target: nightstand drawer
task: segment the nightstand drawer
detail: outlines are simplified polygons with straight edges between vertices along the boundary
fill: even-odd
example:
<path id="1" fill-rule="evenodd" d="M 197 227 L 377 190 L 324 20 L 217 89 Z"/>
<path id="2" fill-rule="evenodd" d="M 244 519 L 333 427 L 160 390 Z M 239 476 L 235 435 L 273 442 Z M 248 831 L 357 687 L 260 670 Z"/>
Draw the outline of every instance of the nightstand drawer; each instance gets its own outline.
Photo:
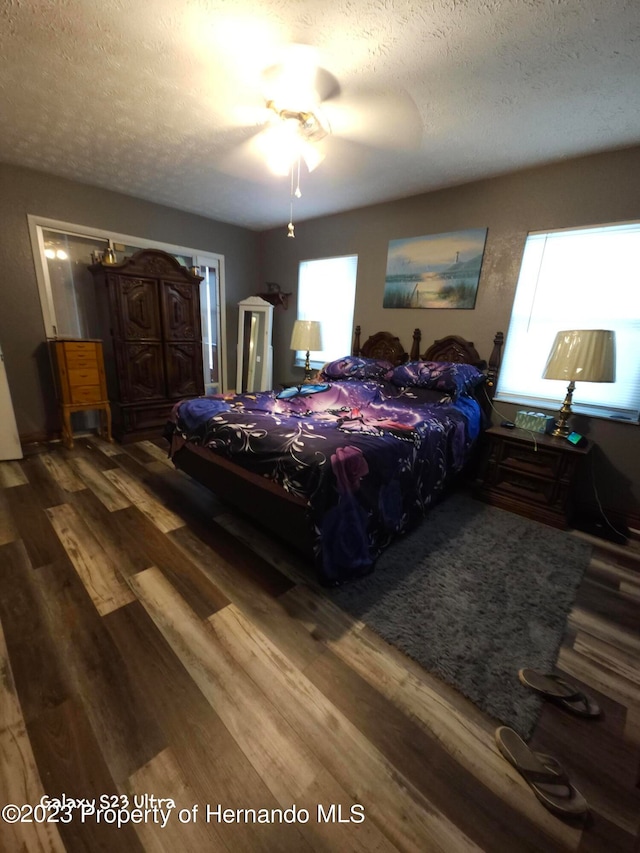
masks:
<path id="1" fill-rule="evenodd" d="M 76 386 L 71 388 L 71 402 L 75 404 L 80 404 L 100 402 L 102 399 L 102 393 L 99 385 L 88 386 Z"/>
<path id="2" fill-rule="evenodd" d="M 562 464 L 563 456 L 560 452 L 540 446 L 535 451 L 533 443 L 527 446 L 520 442 L 505 440 L 500 445 L 498 464 L 507 466 L 518 471 L 535 474 L 539 476 L 554 479 L 558 476 Z"/>
<path id="3" fill-rule="evenodd" d="M 545 505 L 550 505 L 554 502 L 556 486 L 554 481 L 522 473 L 514 469 L 499 466 L 496 472 L 493 488 L 506 495 L 511 495 L 528 501 Z"/>
<path id="4" fill-rule="evenodd" d="M 512 430 L 502 427 L 491 427 L 484 433 L 485 458 L 483 471 L 475 489 L 476 496 L 483 501 L 557 527 L 566 528 L 569 524 L 572 512 L 572 487 L 577 469 L 591 449 L 591 444 L 583 449 L 575 447 L 564 439 L 544 434 L 533 436 L 523 430 Z"/>
<path id="5" fill-rule="evenodd" d="M 97 365 L 95 368 L 79 369 L 72 369 L 68 370 L 69 384 L 73 390 L 76 386 L 83 386 L 94 385 L 99 386 L 100 380 Z"/>

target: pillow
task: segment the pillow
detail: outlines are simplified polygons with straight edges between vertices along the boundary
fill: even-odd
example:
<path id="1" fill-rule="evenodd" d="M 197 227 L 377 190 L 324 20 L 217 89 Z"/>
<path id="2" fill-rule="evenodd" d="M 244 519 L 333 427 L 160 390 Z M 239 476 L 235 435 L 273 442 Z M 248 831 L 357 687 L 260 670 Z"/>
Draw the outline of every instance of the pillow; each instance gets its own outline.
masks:
<path id="1" fill-rule="evenodd" d="M 363 381 L 372 379 L 379 380 L 387 379 L 393 370 L 393 365 L 388 361 L 381 359 L 372 359 L 359 356 L 346 356 L 325 364 L 320 373 L 321 378 L 327 380 L 352 380 Z"/>
<path id="2" fill-rule="evenodd" d="M 401 387 L 416 387 L 433 389 L 448 393 L 453 396 L 469 392 L 484 380 L 484 374 L 472 365 L 452 362 L 413 361 L 397 367 L 393 371 L 390 377 L 392 383 Z"/>

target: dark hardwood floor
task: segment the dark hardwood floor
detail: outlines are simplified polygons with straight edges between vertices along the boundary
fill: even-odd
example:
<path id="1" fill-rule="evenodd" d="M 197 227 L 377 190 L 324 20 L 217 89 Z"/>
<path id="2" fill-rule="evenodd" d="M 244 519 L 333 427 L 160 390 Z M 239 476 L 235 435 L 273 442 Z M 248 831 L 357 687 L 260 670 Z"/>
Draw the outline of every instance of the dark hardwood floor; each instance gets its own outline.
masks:
<path id="1" fill-rule="evenodd" d="M 345 851 L 631 851 L 640 849 L 640 545 L 621 547 L 593 539 L 593 557 L 570 618 L 557 669 L 596 696 L 606 712 L 601 721 L 584 721 L 545 705 L 531 745 L 559 758 L 592 807 L 588 824 L 570 824 L 547 812 L 493 744 L 496 722 L 328 601 L 298 557 L 238 516 L 171 465 L 159 445 L 146 441 L 124 447 L 92 438 L 78 439 L 72 451 L 56 446 L 0 466 L 0 806 L 15 804 L 0 821 L 0 849 L 8 851 Z M 214 813 L 218 806 L 228 810 L 297 809 L 298 822 L 223 821 Z M 86 801 L 57 811 L 49 800 L 64 796 Z M 334 819 L 318 821 L 318 804 Z M 152 798 L 172 798 L 174 809 Z"/>

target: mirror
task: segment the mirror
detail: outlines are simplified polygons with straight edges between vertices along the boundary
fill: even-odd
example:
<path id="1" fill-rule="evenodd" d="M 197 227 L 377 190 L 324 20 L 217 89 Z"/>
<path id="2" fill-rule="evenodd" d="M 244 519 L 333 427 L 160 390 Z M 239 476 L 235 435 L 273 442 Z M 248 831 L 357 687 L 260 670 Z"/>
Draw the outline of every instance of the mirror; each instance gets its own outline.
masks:
<path id="1" fill-rule="evenodd" d="M 273 306 L 261 297 L 253 296 L 239 303 L 237 393 L 264 391 L 272 389 L 272 347 L 271 343 Z"/>

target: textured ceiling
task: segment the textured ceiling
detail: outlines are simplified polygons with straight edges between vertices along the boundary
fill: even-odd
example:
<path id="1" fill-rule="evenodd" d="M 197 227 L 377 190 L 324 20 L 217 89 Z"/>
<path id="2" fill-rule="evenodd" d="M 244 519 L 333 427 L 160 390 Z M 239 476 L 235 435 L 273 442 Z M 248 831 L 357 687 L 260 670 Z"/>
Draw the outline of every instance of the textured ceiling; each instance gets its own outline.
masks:
<path id="1" fill-rule="evenodd" d="M 302 198 L 295 203 L 296 221 L 576 155 L 640 143 L 640 0 L 258 0 L 3 0 L 0 9 L 0 161 L 23 165 L 256 229 L 288 222 L 289 182 L 271 175 L 254 150 L 261 93 L 261 71 L 276 60 L 278 47 L 295 41 L 317 47 L 320 63 L 338 80 L 340 93 L 325 104 L 334 133 L 326 142 L 326 159 L 314 173 L 302 176 Z"/>

